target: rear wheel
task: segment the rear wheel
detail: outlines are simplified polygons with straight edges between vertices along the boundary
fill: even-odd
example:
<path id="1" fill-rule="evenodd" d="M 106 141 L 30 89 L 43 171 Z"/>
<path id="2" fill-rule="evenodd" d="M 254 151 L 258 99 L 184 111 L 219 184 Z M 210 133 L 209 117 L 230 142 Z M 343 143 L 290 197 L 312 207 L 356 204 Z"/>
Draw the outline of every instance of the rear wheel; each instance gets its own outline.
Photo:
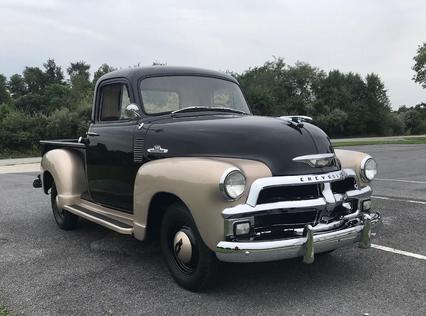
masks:
<path id="1" fill-rule="evenodd" d="M 197 229 L 194 221 L 187 208 L 180 204 L 174 204 L 168 208 L 162 222 L 161 229 L 161 246 L 164 258 L 169 269 L 175 281 L 181 286 L 186 289 L 194 291 L 201 290 L 211 285 L 217 272 L 218 265 L 218 261 L 215 254 L 205 245 Z"/>
<path id="2" fill-rule="evenodd" d="M 56 222 L 59 227 L 64 230 L 70 230 L 74 229 L 77 225 L 78 220 L 78 216 L 67 211 L 62 209 L 63 208 L 58 207 L 58 203 L 57 190 L 55 183 L 53 181 L 51 191 L 51 203 L 52 209 L 54 216 Z"/>

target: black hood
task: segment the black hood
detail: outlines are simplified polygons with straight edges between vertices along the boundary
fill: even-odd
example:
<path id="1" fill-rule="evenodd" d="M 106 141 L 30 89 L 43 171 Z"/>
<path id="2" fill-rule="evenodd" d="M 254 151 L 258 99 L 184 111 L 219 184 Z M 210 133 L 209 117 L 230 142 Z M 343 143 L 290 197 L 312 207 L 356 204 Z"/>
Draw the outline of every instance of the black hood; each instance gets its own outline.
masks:
<path id="1" fill-rule="evenodd" d="M 263 162 L 269 167 L 273 175 L 291 175 L 328 172 L 338 170 L 337 165 L 324 168 L 314 168 L 305 163 L 291 161 L 297 156 L 334 152 L 329 139 L 322 130 L 312 124 L 306 123 L 300 128 L 282 119 L 269 117 L 229 115 L 210 115 L 206 116 L 177 117 L 156 121 L 150 126 L 145 139 L 145 148 L 148 149 L 158 145 L 169 152 L 162 154 L 148 154 L 150 159 L 170 157 L 219 157 L 249 159 Z"/>

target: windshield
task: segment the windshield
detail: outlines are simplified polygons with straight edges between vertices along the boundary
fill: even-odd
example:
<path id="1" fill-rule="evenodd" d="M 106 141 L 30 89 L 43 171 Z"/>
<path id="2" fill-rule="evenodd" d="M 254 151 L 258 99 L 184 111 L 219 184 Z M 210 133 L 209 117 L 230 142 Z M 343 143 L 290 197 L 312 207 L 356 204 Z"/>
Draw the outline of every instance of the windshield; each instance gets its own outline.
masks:
<path id="1" fill-rule="evenodd" d="M 192 76 L 165 76 L 163 77 L 153 77 L 145 79 L 141 81 L 141 92 L 143 105 L 146 113 L 151 114 L 167 113 L 190 107 L 204 107 L 221 109 L 226 108 L 237 110 L 246 113 L 250 112 L 239 86 L 235 83 L 230 81 L 210 77 Z"/>

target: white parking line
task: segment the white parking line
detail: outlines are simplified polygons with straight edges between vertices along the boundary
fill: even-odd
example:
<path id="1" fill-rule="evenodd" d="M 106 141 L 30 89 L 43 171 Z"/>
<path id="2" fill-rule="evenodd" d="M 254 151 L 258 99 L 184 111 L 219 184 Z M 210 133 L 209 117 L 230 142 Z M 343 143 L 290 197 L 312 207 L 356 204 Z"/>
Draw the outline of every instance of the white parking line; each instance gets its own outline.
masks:
<path id="1" fill-rule="evenodd" d="M 426 205 L 426 201 L 411 200 L 405 199 L 389 198 L 391 197 L 378 196 L 372 195 L 374 196 L 370 196 L 373 198 L 385 200 L 396 201 L 401 202 L 405 202 L 417 204 Z"/>
<path id="2" fill-rule="evenodd" d="M 400 250 L 393 248 L 379 245 L 373 244 L 371 244 L 371 247 L 377 249 L 389 252 L 403 255 L 419 259 L 424 260 L 426 260 L 426 256 L 418 254 Z"/>
<path id="3" fill-rule="evenodd" d="M 375 181 L 383 181 L 398 182 L 409 183 L 422 184 L 426 184 L 426 181 L 407 180 L 399 179 L 387 179 L 379 178 L 375 178 Z"/>

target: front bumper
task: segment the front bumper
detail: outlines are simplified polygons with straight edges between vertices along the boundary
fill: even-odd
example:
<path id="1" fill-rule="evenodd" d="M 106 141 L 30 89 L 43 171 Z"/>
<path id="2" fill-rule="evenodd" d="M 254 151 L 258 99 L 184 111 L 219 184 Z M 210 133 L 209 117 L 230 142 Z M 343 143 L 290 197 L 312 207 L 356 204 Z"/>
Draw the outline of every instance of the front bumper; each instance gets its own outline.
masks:
<path id="1" fill-rule="evenodd" d="M 370 248 L 370 243 L 371 233 L 376 231 L 381 225 L 381 218 L 379 213 L 372 213 L 370 214 L 361 214 L 358 224 L 354 226 L 338 230 L 328 232 L 324 232 L 309 225 L 305 228 L 303 237 L 280 240 L 255 242 L 233 242 L 223 241 L 219 242 L 216 248 L 216 255 L 220 261 L 229 262 L 262 262 L 279 260 L 299 257 L 303 257 L 304 263 L 313 263 L 315 253 L 320 253 L 330 251 L 345 246 L 352 245 L 357 242 L 360 248 Z"/>

